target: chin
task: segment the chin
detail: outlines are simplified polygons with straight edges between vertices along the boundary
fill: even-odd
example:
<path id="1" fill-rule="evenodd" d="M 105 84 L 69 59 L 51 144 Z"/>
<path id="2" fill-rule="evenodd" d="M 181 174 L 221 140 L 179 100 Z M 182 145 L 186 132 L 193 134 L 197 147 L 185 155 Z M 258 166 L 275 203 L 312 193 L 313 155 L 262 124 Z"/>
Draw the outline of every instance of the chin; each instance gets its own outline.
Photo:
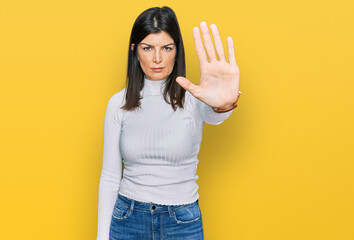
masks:
<path id="1" fill-rule="evenodd" d="M 166 78 L 170 75 L 167 75 L 163 73 L 155 73 L 155 72 L 151 74 L 151 77 L 156 80 L 161 80 Z"/>

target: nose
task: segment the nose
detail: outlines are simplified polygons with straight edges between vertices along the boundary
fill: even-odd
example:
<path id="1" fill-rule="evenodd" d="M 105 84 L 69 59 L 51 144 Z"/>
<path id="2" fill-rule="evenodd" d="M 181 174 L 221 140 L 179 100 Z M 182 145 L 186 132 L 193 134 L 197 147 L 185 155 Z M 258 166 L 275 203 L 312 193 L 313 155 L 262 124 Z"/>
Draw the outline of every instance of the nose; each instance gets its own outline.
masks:
<path id="1" fill-rule="evenodd" d="M 155 54 L 153 60 L 155 63 L 160 63 L 162 61 L 160 52 L 159 51 L 155 51 Z"/>

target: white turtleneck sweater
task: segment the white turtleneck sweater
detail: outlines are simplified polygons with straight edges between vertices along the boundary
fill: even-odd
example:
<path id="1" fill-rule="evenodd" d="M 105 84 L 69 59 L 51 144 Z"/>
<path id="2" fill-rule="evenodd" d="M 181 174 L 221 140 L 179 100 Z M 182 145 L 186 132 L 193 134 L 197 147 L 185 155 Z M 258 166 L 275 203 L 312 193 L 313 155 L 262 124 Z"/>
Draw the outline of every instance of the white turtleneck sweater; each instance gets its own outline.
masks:
<path id="1" fill-rule="evenodd" d="M 97 240 L 108 240 L 112 214 L 118 193 L 137 201 L 169 205 L 176 205 L 192 203 L 198 199 L 197 171 L 198 155 L 200 148 L 204 123 L 215 125 L 220 124 L 230 116 L 233 110 L 225 113 L 215 113 L 211 107 L 193 96 L 190 92 L 186 91 L 184 109 L 178 108 L 175 112 L 163 97 L 163 80 L 156 81 L 144 78 L 144 87 L 142 91 L 141 108 L 133 111 L 127 111 L 119 108 L 124 105 L 126 87 L 113 95 L 108 102 L 104 122 L 103 162 L 99 185 L 98 216 L 98 225 Z M 122 177 L 122 163 L 124 163 L 124 169 Z"/>

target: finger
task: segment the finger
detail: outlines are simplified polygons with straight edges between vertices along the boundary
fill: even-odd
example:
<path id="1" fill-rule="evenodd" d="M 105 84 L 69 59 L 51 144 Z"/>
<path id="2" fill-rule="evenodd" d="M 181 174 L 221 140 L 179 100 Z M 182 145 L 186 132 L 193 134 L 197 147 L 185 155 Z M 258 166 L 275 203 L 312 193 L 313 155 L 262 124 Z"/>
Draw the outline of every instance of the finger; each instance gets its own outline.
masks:
<path id="1" fill-rule="evenodd" d="M 229 61 L 231 64 L 236 65 L 237 63 L 236 64 L 235 54 L 233 40 L 230 36 L 227 38 L 228 50 L 228 55 Z"/>
<path id="2" fill-rule="evenodd" d="M 193 83 L 186 78 L 185 78 L 181 76 L 180 76 L 176 78 L 177 83 L 186 90 L 190 92 L 193 96 L 196 96 L 198 85 L 193 84 Z"/>
<path id="3" fill-rule="evenodd" d="M 213 36 L 215 44 L 216 51 L 219 58 L 219 61 L 226 61 L 224 51 L 224 49 L 220 36 L 217 26 L 215 24 L 211 24 L 210 26 Z"/>
<path id="4" fill-rule="evenodd" d="M 201 65 L 202 65 L 207 62 L 207 59 L 201 38 L 200 34 L 199 29 L 198 27 L 194 27 L 193 30 L 193 34 L 195 46 L 195 48 L 200 64 Z"/>
<path id="5" fill-rule="evenodd" d="M 204 41 L 204 45 L 209 59 L 209 62 L 216 61 L 216 57 L 213 44 L 211 39 L 207 24 L 205 21 L 202 21 L 200 24 L 201 30 L 203 37 Z"/>

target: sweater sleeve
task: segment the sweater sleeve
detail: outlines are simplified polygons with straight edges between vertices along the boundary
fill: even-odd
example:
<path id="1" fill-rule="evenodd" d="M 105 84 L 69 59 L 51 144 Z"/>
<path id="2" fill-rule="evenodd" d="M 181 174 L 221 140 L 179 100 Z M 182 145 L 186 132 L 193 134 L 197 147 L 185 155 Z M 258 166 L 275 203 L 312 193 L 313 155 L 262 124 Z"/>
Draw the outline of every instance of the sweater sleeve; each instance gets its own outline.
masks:
<path id="1" fill-rule="evenodd" d="M 191 100 L 193 109 L 194 109 L 202 120 L 204 122 L 208 124 L 214 125 L 218 125 L 225 121 L 232 113 L 234 109 L 231 110 L 227 112 L 221 113 L 214 112 L 214 111 L 211 106 L 208 105 L 202 101 L 194 97 L 190 92 L 186 91 L 186 94 L 190 95 Z"/>
<path id="2" fill-rule="evenodd" d="M 100 177 L 99 187 L 98 210 L 98 221 L 97 240 L 109 240 L 109 234 L 111 219 L 119 188 L 122 172 L 122 159 L 119 147 L 119 143 L 121 127 L 121 122 L 119 117 L 120 105 L 119 107 L 120 100 L 119 96 L 122 94 L 114 94 L 109 101 L 106 110 L 104 122 L 104 135 L 103 152 L 102 169 Z"/>

